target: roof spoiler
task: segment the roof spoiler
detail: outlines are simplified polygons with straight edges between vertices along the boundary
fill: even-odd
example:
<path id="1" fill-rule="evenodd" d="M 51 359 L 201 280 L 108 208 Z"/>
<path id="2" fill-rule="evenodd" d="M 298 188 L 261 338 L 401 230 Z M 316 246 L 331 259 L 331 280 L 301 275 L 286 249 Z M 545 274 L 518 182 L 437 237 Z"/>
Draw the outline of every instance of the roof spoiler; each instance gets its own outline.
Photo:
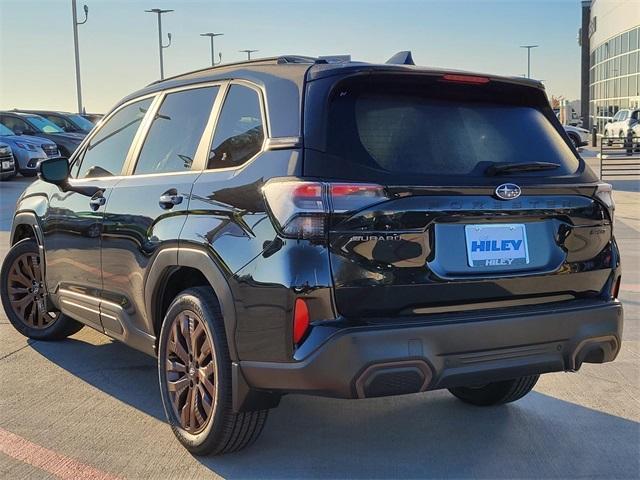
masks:
<path id="1" fill-rule="evenodd" d="M 414 61 L 412 57 L 411 51 L 401 51 L 393 55 L 388 61 L 387 59 L 386 64 L 403 65 L 415 65 Z"/>

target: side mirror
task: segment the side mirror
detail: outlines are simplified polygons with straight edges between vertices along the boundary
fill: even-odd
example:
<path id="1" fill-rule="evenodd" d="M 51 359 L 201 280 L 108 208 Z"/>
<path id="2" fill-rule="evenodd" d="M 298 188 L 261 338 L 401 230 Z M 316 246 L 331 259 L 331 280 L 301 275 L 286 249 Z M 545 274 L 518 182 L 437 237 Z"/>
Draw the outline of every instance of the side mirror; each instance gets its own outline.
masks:
<path id="1" fill-rule="evenodd" d="M 72 185 L 69 183 L 70 169 L 68 159 L 63 157 L 59 157 L 43 160 L 38 164 L 38 174 L 40 179 L 48 183 L 56 185 L 64 192 L 72 191 L 87 196 L 92 197 L 96 193 L 102 189 L 98 187 L 89 185 Z"/>
<path id="2" fill-rule="evenodd" d="M 44 181 L 58 186 L 64 191 L 68 185 L 69 173 L 69 163 L 67 158 L 60 157 L 42 160 L 38 165 L 39 178 Z"/>
<path id="3" fill-rule="evenodd" d="M 609 123 L 613 123 L 613 119 L 610 119 L 606 122 Z"/>

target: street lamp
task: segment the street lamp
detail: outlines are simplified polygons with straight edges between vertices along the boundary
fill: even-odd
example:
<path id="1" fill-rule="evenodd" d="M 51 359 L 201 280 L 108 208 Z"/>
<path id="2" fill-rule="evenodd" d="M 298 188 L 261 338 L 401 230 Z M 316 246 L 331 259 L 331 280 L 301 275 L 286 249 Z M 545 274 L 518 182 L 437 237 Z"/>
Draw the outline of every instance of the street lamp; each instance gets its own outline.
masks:
<path id="1" fill-rule="evenodd" d="M 222 36 L 225 34 L 221 33 L 214 33 L 208 32 L 210 33 L 203 33 L 199 35 L 205 37 L 210 37 L 211 55 L 211 66 L 215 66 L 221 63 L 221 59 L 222 55 L 220 51 L 219 56 L 219 62 L 215 63 L 214 46 L 214 37 L 218 36 Z"/>
<path id="2" fill-rule="evenodd" d="M 242 52 L 247 53 L 247 59 L 250 60 L 251 60 L 251 53 L 257 52 L 260 50 L 243 49 L 245 50 L 239 50 L 239 52 Z"/>
<path id="3" fill-rule="evenodd" d="M 527 50 L 527 78 L 531 78 L 530 71 L 530 59 L 531 49 L 536 47 L 537 49 L 538 45 L 522 45 L 524 46 L 520 46 L 520 48 L 526 48 Z"/>
<path id="4" fill-rule="evenodd" d="M 164 79 L 163 53 L 163 49 L 168 48 L 171 44 L 171 33 L 167 33 L 168 39 L 168 44 L 163 46 L 162 39 L 162 30 L 161 15 L 165 13 L 173 12 L 175 10 L 165 9 L 166 10 L 155 8 L 157 9 L 145 10 L 145 12 L 150 13 L 156 13 L 158 18 L 158 30 L 159 46 L 160 68 L 160 79 Z"/>
<path id="5" fill-rule="evenodd" d="M 79 22 L 77 18 L 77 13 L 76 0 L 72 0 L 73 31 L 74 37 L 75 61 L 77 94 L 78 110 L 79 115 L 83 113 L 80 72 L 79 55 L 78 32 L 78 25 L 81 25 L 87 22 L 88 18 L 88 12 L 89 10 L 87 5 L 83 6 L 85 17 L 83 21 Z"/>

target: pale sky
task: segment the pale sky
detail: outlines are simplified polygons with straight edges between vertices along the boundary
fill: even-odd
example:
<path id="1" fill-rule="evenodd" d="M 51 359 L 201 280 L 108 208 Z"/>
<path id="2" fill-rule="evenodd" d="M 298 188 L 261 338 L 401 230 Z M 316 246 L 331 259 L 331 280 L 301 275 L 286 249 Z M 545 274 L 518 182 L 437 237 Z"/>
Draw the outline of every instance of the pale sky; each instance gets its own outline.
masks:
<path id="1" fill-rule="evenodd" d="M 84 2 L 89 6 L 89 21 L 79 27 L 83 99 L 87 112 L 106 112 L 121 98 L 159 78 L 157 16 L 143 11 L 152 8 L 171 8 L 176 11 L 163 16 L 163 31 L 173 33 L 173 45 L 164 51 L 165 77 L 204 67 L 210 63 L 209 40 L 198 35 L 204 32 L 222 32 L 225 36 L 216 38 L 216 51 L 222 51 L 224 63 L 247 58 L 239 49 L 260 49 L 253 58 L 283 54 L 318 55 L 351 54 L 353 59 L 382 63 L 399 50 L 411 50 L 417 64 L 519 76 L 526 72 L 526 51 L 519 45 L 540 44 L 532 53 L 532 77 L 544 80 L 549 94 L 574 99 L 579 97 L 580 50 L 576 39 L 581 16 L 579 0 L 344 0 L 340 1 L 218 0 L 77 0 L 80 18 Z M 74 110 L 76 106 L 71 0 L 0 0 L 0 109 L 27 108 Z"/>

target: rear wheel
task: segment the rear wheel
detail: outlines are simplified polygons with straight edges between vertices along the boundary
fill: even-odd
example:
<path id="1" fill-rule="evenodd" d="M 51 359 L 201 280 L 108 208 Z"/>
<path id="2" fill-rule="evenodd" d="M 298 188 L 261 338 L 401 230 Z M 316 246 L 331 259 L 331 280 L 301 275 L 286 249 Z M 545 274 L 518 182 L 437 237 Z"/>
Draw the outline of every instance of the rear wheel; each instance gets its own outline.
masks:
<path id="1" fill-rule="evenodd" d="M 30 338 L 40 340 L 55 340 L 64 338 L 75 333 L 81 329 L 83 325 L 59 312 L 53 312 L 48 309 L 46 300 L 44 280 L 42 273 L 42 264 L 37 243 L 32 239 L 24 239 L 13 246 L 5 257 L 0 274 L 0 295 L 4 309 L 11 324 L 22 334 Z"/>
<path id="2" fill-rule="evenodd" d="M 160 334 L 158 364 L 162 401 L 167 418 L 175 435 L 186 449 L 197 455 L 230 453 L 246 447 L 254 442 L 261 433 L 269 410 L 234 413 L 232 406 L 231 360 L 229 355 L 222 315 L 212 288 L 196 287 L 184 291 L 176 297 L 165 316 Z"/>
<path id="3" fill-rule="evenodd" d="M 479 406 L 489 406 L 509 403 L 520 399 L 530 392 L 534 387 L 540 375 L 533 375 L 505 381 L 491 383 L 477 387 L 458 387 L 448 389 L 452 394 L 464 402 Z"/>

